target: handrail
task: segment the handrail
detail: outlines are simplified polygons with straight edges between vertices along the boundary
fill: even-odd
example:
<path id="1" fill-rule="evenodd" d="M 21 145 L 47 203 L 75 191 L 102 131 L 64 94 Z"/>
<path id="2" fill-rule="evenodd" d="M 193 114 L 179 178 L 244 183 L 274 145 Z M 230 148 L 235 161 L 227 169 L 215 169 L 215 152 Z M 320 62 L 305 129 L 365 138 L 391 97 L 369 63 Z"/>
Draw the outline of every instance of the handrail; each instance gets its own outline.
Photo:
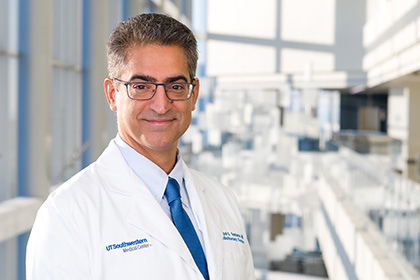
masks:
<path id="1" fill-rule="evenodd" d="M 320 193 L 320 198 L 326 209 L 326 214 L 333 221 L 343 221 L 344 217 L 352 218 L 357 211 L 360 220 L 363 216 L 372 218 L 367 223 L 373 225 L 360 228 L 354 223 L 350 223 L 349 227 L 354 229 L 354 238 L 348 236 L 352 231 L 341 232 L 338 227 L 340 239 L 348 249 L 347 253 L 353 255 L 354 248 L 360 251 L 363 241 L 366 245 L 376 247 L 372 253 L 377 262 L 388 259 L 406 279 L 413 279 L 418 276 L 419 272 L 414 270 L 414 264 L 418 263 L 419 255 L 413 251 L 413 255 L 406 251 L 407 247 L 402 245 L 409 240 L 418 240 L 419 233 L 417 229 L 419 221 L 414 217 L 419 217 L 420 205 L 420 188 L 419 184 L 394 172 L 389 168 L 381 166 L 373 162 L 367 157 L 357 153 L 345 147 L 341 146 L 338 154 L 324 156 L 321 166 L 321 173 L 324 180 L 324 188 Z M 352 242 L 357 239 L 360 244 L 356 247 Z M 378 259 L 378 251 L 386 252 Z M 354 255 L 355 269 L 357 270 L 357 259 Z M 343 206 L 353 205 L 352 211 Z M 344 207 L 342 211 L 337 211 L 336 207 Z M 384 273 L 389 264 L 382 268 Z M 342 218 L 338 218 L 338 213 L 342 214 Z M 379 247 L 387 248 L 381 251 Z M 408 259 L 400 258 L 404 255 Z M 409 265 L 407 261 L 411 262 L 413 266 Z M 369 242 L 363 240 L 369 238 Z M 335 189 L 337 194 L 333 195 Z M 328 191 L 332 194 L 327 195 Z"/>
<path id="2" fill-rule="evenodd" d="M 2 242 L 23 233 L 27 232 L 31 229 L 36 216 L 38 210 L 42 203 L 42 200 L 38 198 L 26 197 L 17 197 L 12 199 L 0 202 L 0 242 Z"/>

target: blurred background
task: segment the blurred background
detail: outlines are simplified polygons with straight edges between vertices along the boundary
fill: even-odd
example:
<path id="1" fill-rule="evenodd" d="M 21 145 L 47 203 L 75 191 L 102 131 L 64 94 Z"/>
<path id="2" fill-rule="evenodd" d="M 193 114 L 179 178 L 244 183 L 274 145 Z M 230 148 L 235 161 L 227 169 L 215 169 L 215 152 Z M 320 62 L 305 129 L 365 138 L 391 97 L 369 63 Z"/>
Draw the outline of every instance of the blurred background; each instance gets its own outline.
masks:
<path id="1" fill-rule="evenodd" d="M 25 279 L 25 247 L 37 210 L 49 193 L 74 174 L 95 160 L 116 134 L 115 116 L 108 108 L 103 90 L 103 80 L 107 77 L 105 47 L 110 31 L 122 20 L 142 12 L 161 12 L 175 17 L 193 29 L 199 41 L 199 57 L 198 76 L 201 82 L 200 96 L 191 126 L 180 142 L 179 147 L 190 167 L 212 174 L 233 190 L 239 199 L 254 257 L 257 279 L 354 279 L 383 280 L 420 279 L 420 0 L 73 0 L 0 0 L 0 223 L 0 280 Z"/>

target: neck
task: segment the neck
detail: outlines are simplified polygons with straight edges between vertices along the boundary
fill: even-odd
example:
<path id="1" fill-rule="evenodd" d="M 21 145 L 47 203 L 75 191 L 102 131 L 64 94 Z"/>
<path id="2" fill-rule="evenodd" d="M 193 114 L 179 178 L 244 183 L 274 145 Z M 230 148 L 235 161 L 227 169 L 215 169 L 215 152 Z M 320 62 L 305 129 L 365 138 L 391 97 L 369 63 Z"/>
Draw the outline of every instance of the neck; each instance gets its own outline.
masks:
<path id="1" fill-rule="evenodd" d="M 168 153 L 168 152 L 160 154 L 155 153 L 153 154 L 148 154 L 142 153 L 143 157 L 144 156 L 160 167 L 166 174 L 169 174 L 175 166 L 177 158 L 177 151 L 175 150 L 174 152 Z"/>
<path id="2" fill-rule="evenodd" d="M 147 158 L 158 166 L 167 174 L 171 172 L 175 165 L 177 160 L 177 142 L 170 146 L 160 148 L 155 148 L 142 145 L 135 141 L 129 141 L 132 139 L 124 136 L 125 135 L 120 134 L 122 140 L 143 156 Z"/>

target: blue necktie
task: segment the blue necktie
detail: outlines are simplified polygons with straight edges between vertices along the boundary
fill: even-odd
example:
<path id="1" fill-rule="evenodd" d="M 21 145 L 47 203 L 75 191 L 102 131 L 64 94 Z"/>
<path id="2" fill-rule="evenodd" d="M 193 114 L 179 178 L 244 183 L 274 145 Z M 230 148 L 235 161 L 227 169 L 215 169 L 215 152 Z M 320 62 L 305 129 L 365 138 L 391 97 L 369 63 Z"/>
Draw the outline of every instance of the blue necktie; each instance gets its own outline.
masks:
<path id="1" fill-rule="evenodd" d="M 175 179 L 170 178 L 166 187 L 165 194 L 169 205 L 172 218 L 175 225 L 178 230 L 191 253 L 200 271 L 206 280 L 209 279 L 206 260 L 201 244 L 192 223 L 184 209 L 183 210 L 180 194 L 180 189 L 179 185 Z"/>

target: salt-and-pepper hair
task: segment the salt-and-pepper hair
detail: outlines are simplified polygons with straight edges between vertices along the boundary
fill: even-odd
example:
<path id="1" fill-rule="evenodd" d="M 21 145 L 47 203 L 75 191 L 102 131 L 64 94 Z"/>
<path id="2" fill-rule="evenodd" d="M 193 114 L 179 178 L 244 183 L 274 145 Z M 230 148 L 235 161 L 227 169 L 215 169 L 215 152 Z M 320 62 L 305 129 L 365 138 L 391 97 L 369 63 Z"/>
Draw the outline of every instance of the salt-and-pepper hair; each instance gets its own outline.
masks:
<path id="1" fill-rule="evenodd" d="M 198 57 L 197 46 L 197 41 L 192 31 L 184 24 L 169 16 L 153 13 L 151 14 L 141 14 L 130 18 L 118 24 L 111 34 L 108 41 L 107 48 L 108 70 L 110 78 L 119 78 L 122 73 L 124 66 L 127 62 L 127 56 L 131 47 L 138 45 L 143 46 L 149 44 L 156 44 L 166 46 L 179 46 L 184 50 L 187 60 L 189 74 L 191 81 L 195 78 Z"/>

